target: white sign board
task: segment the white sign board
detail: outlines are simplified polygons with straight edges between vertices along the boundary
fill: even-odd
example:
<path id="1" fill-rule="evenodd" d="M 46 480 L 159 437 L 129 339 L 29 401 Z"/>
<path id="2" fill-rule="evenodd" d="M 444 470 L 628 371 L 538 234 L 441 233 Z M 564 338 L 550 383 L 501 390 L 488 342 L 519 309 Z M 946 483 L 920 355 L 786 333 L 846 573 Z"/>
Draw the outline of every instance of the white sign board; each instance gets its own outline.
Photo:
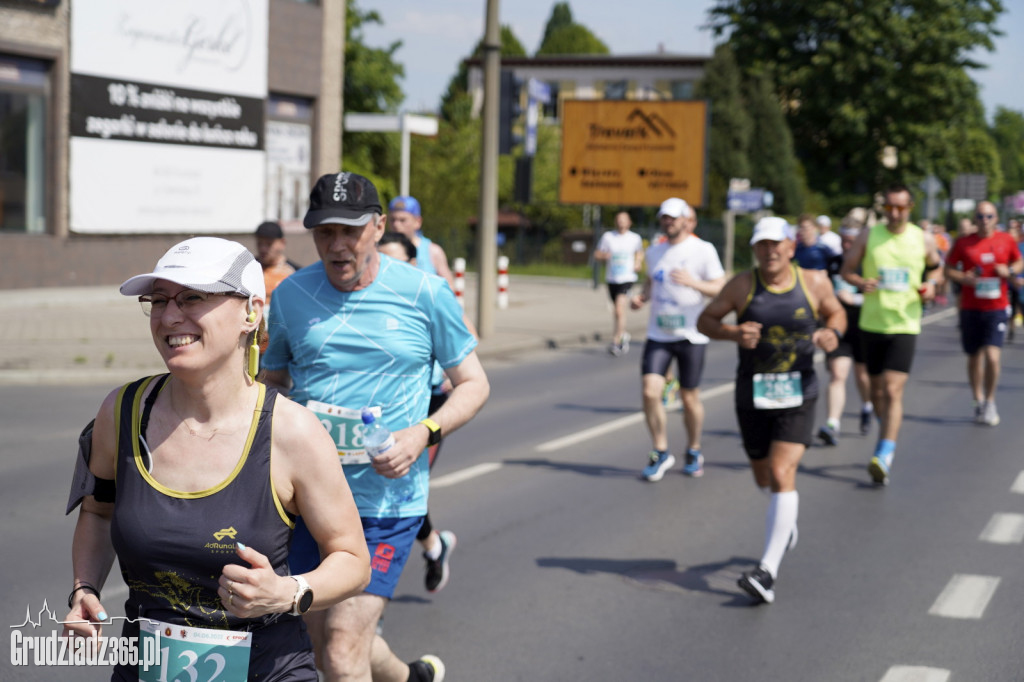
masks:
<path id="1" fill-rule="evenodd" d="M 70 230 L 81 233 L 250 232 L 263 220 L 266 176 L 264 114 L 267 91 L 268 0 L 75 0 L 71 9 Z"/>

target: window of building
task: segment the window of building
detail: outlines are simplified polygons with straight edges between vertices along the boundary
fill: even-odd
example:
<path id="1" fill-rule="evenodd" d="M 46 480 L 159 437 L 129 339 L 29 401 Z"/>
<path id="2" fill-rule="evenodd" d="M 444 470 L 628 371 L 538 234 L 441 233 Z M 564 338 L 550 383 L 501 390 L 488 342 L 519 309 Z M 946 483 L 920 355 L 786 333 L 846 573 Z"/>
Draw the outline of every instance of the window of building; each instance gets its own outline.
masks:
<path id="1" fill-rule="evenodd" d="M 44 233 L 46 226 L 45 158 L 46 154 L 46 126 L 49 95 L 49 65 L 42 61 L 0 54 L 0 232 Z"/>
<path id="2" fill-rule="evenodd" d="M 671 84 L 672 100 L 689 100 L 693 98 L 694 84 L 692 81 L 673 81 Z"/>
<path id="3" fill-rule="evenodd" d="M 266 144 L 267 170 L 266 197 L 266 219 L 283 222 L 301 220 L 304 215 L 310 187 L 313 106 L 310 100 L 271 94 L 267 101 Z"/>
<path id="4" fill-rule="evenodd" d="M 628 81 L 624 80 L 617 81 L 609 81 L 604 84 L 604 99 L 613 100 L 621 100 L 626 99 L 628 88 Z"/>

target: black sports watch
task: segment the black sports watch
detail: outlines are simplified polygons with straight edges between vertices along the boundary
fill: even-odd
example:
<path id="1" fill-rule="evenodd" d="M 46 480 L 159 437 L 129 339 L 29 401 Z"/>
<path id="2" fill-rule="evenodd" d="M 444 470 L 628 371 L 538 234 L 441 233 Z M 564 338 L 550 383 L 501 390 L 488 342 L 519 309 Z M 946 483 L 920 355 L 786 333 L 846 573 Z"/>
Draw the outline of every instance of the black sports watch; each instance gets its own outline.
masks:
<path id="1" fill-rule="evenodd" d="M 297 575 L 289 576 L 297 582 L 297 589 L 293 600 L 293 604 L 290 611 L 291 615 L 301 616 L 307 612 L 312 605 L 314 598 L 313 592 L 305 578 Z"/>
<path id="2" fill-rule="evenodd" d="M 427 427 L 430 433 L 429 434 L 427 446 L 429 447 L 438 444 L 442 438 L 442 434 L 440 426 L 434 421 L 428 418 L 427 418 L 420 421 L 419 423 Z"/>

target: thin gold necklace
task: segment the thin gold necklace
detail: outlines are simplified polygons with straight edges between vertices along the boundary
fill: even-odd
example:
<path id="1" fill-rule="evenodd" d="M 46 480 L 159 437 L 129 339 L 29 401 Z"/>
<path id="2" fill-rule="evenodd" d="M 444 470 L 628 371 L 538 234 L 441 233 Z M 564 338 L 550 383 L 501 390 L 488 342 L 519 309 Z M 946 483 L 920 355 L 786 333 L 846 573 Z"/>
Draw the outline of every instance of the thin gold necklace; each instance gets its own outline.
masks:
<path id="1" fill-rule="evenodd" d="M 177 417 L 181 420 L 181 424 L 188 430 L 191 436 L 199 437 L 211 442 L 214 437 L 219 434 L 224 436 L 231 435 L 237 432 L 237 428 L 231 431 L 224 432 L 218 427 L 214 428 L 209 434 L 198 431 L 188 424 L 188 419 L 181 414 L 175 407 L 173 399 L 173 383 L 171 386 L 171 393 L 168 397 L 171 408 Z"/>

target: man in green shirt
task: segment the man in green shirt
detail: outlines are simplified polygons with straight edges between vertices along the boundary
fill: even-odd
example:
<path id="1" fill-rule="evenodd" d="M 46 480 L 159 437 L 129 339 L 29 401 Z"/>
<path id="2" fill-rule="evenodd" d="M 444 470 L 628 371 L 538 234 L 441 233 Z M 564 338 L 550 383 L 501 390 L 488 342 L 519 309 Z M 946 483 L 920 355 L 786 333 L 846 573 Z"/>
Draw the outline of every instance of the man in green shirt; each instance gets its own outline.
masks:
<path id="1" fill-rule="evenodd" d="M 933 236 L 908 220 L 914 205 L 912 194 L 905 185 L 891 185 L 885 192 L 883 209 L 886 221 L 862 231 L 845 256 L 841 276 L 865 294 L 859 322 L 875 410 L 881 421 L 880 439 L 867 468 L 876 484 L 887 484 L 903 415 L 903 395 L 913 358 L 916 339 L 921 329 L 922 302 L 933 300 L 936 287 L 942 280 L 941 261 Z"/>

